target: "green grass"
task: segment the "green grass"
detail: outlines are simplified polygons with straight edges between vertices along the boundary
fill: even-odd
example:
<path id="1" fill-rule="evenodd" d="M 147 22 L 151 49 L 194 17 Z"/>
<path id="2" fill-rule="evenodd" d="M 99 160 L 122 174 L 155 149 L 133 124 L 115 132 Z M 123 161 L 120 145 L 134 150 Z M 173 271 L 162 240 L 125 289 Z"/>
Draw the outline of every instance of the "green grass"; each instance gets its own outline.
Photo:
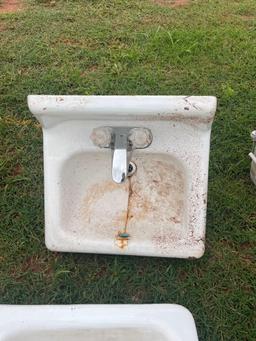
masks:
<path id="1" fill-rule="evenodd" d="M 201 340 L 255 340 L 255 285 L 256 205 L 256 191 L 249 178 L 250 163 L 247 155 L 251 147 L 249 134 L 256 126 L 256 11 L 255 0 L 198 0 L 185 7 L 175 8 L 160 6 L 149 0 L 74 1 L 25 1 L 24 10 L 16 13 L 0 14 L 0 115 L 1 152 L 0 171 L 1 175 L 0 228 L 0 303 L 21 304 L 98 303 L 173 303 L 185 305 L 194 315 Z M 40 126 L 27 110 L 26 97 L 29 93 L 46 94 L 117 94 L 216 95 L 219 101 L 217 115 L 213 126 L 210 163 L 206 252 L 200 260 L 184 260 L 98 255 L 53 253 L 46 250 L 44 243 L 42 146 L 42 135 Z"/>

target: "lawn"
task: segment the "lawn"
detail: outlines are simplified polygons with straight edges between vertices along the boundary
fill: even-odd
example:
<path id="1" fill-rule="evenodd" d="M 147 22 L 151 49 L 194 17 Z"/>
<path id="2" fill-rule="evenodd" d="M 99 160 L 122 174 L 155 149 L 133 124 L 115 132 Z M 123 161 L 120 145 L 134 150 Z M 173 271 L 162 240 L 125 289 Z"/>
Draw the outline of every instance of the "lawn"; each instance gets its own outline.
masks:
<path id="1" fill-rule="evenodd" d="M 187 5 L 173 7 L 165 1 L 149 0 L 81 1 L 24 1 L 22 7 L 16 11 L 0 12 L 0 116 L 1 151 L 0 170 L 1 174 L 0 225 L 0 303 L 17 304 L 121 303 L 175 303 L 184 305 L 193 313 L 201 340 L 256 340 L 255 301 L 256 189 L 249 179 L 250 162 L 248 156 L 251 146 L 250 133 L 256 126 L 256 0 L 202 0 L 188 1 Z M 209 182 L 206 249 L 205 255 L 200 260 L 186 260 L 98 255 L 54 253 L 46 250 L 44 243 L 42 134 L 39 123 L 29 113 L 26 102 L 26 95 L 31 94 L 55 94 L 108 95 L 112 94 L 147 95 L 213 95 L 218 97 L 218 109 L 212 131 Z"/>

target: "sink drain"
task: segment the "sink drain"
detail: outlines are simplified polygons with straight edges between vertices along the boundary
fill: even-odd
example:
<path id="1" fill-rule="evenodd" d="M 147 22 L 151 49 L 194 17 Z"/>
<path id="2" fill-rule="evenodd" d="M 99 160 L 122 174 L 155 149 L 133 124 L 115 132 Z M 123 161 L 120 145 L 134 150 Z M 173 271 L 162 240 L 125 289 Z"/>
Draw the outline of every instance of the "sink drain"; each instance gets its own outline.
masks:
<path id="1" fill-rule="evenodd" d="M 134 162 L 130 162 L 128 168 L 128 174 L 127 174 L 129 177 L 133 175 L 136 171 L 137 167 L 135 163 Z"/>

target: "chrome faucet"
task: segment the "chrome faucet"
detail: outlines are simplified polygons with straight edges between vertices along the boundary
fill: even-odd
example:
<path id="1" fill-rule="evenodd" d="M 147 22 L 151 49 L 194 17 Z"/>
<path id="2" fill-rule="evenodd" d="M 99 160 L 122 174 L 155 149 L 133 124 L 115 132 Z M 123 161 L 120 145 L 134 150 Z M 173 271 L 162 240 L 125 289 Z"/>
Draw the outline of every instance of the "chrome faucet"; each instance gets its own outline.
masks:
<path id="1" fill-rule="evenodd" d="M 123 127 L 118 128 L 120 129 L 115 129 L 115 131 L 113 135 L 113 143 L 112 170 L 112 178 L 114 182 L 118 183 L 122 183 L 127 178 L 128 172 L 128 168 L 131 157 L 132 145 L 128 138 L 130 129 Z"/>
<path id="2" fill-rule="evenodd" d="M 94 129 L 91 135 L 91 139 L 94 144 L 95 145 L 101 148 L 111 148 L 113 152 L 112 155 L 112 177 L 113 181 L 120 184 L 124 182 L 128 175 L 129 171 L 129 166 L 131 161 L 132 151 L 135 149 L 143 149 L 148 147 L 152 143 L 153 137 L 151 132 L 148 128 L 132 127 L 99 127 Z"/>

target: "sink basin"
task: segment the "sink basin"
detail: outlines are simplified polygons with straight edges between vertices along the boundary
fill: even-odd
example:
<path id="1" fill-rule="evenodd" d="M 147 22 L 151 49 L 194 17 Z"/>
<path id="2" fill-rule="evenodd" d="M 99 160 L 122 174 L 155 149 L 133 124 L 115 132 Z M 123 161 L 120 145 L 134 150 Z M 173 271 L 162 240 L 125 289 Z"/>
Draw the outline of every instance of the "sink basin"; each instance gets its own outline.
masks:
<path id="1" fill-rule="evenodd" d="M 204 252 L 204 246 L 208 175 L 209 146 L 211 127 L 216 107 L 216 99 L 211 97 L 165 96 L 44 96 L 30 95 L 28 99 L 29 108 L 41 123 L 43 128 L 44 144 L 45 208 L 45 234 L 47 247 L 52 251 L 101 253 L 189 258 L 199 258 Z M 112 150 L 107 148 L 100 148 L 94 145 L 90 137 L 94 129 L 102 126 L 147 128 L 152 132 L 153 140 L 148 148 L 133 150 L 131 160 L 136 166 L 136 172 L 122 183 L 118 184 L 112 180 L 111 171 Z"/>
<path id="2" fill-rule="evenodd" d="M 109 252 L 110 244 L 115 248 L 124 249 L 128 247 L 131 253 L 144 253 L 148 252 L 154 254 L 164 253 L 166 248 L 175 247 L 176 240 L 186 240 L 190 235 L 187 212 L 187 184 L 182 164 L 167 154 L 147 153 L 134 153 L 133 161 L 137 166 L 137 172 L 123 184 L 116 184 L 111 179 L 110 166 L 110 157 L 109 153 L 96 152 L 75 154 L 63 165 L 59 183 L 60 189 L 60 226 L 65 239 L 70 241 L 70 252 L 77 247 L 81 251 L 86 248 L 92 252 L 98 247 L 103 252 Z M 130 235 L 126 238 L 118 237 L 123 231 Z M 89 183 L 88 179 L 92 174 L 96 174 Z"/>
<path id="3" fill-rule="evenodd" d="M 193 317 L 189 311 L 181 306 L 168 304 L 166 305 L 69 305 L 56 306 L 52 305 L 40 306 L 14 306 L 4 305 L 0 306 L 0 341 L 85 341 L 168 341 L 198 341 L 197 334 Z"/>

